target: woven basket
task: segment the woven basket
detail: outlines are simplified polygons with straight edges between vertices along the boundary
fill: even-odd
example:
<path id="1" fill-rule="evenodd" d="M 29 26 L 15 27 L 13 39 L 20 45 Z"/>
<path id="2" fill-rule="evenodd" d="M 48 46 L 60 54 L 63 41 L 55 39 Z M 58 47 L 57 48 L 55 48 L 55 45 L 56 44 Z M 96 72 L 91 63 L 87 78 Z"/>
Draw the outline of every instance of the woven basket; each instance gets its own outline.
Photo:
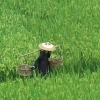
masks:
<path id="1" fill-rule="evenodd" d="M 32 74 L 31 66 L 27 65 L 20 65 L 18 68 L 18 72 L 20 76 L 31 76 Z"/>
<path id="2" fill-rule="evenodd" d="M 53 67 L 59 67 L 62 63 L 62 59 L 60 58 L 51 58 L 53 59 L 49 59 L 50 66 Z"/>

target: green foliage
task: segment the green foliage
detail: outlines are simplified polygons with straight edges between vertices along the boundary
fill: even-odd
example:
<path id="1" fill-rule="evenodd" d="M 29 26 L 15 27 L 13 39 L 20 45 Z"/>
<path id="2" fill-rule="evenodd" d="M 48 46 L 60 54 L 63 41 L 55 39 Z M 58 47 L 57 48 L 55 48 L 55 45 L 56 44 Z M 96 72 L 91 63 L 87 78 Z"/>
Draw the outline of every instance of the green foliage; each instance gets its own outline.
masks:
<path id="1" fill-rule="evenodd" d="M 100 82 L 99 79 L 100 75 L 99 71 L 100 67 L 100 52 L 99 54 L 100 48 L 100 20 L 99 22 L 100 16 L 100 1 L 98 0 L 40 0 L 0 0 L 0 81 L 5 83 L 0 83 L 0 100 L 6 100 L 10 99 L 17 100 L 24 100 L 26 99 L 31 100 L 36 99 L 36 100 L 40 99 L 47 100 L 55 99 L 59 100 L 63 99 L 74 100 L 80 99 L 81 100 L 85 100 L 89 99 L 98 100 L 100 99 L 99 95 L 100 85 L 99 87 Z M 52 53 L 52 57 L 59 57 L 63 58 L 63 65 L 59 68 L 54 70 L 50 78 L 50 76 L 45 80 L 37 76 L 35 79 L 31 79 L 25 80 L 25 84 L 19 77 L 16 69 L 20 64 L 27 63 L 32 65 L 34 61 L 38 55 L 38 52 L 20 59 L 18 58 L 21 54 L 25 54 L 29 52 L 33 51 L 38 48 L 38 44 L 44 42 L 48 41 L 56 45 L 60 44 L 60 48 L 53 52 Z"/>
<path id="2" fill-rule="evenodd" d="M 78 100 L 76 99 L 85 100 L 91 100 L 91 99 L 95 100 L 99 100 L 100 98 L 99 94 L 100 92 L 100 82 L 99 78 L 100 76 L 100 72 L 90 74 L 88 71 L 84 76 L 83 78 L 79 78 L 79 76 L 77 75 L 70 75 L 65 73 L 59 74 L 58 74 L 55 76 L 47 77 L 45 80 L 44 78 L 34 77 L 34 79 L 29 79 L 29 78 L 22 80 L 23 79 L 18 79 L 14 81 L 9 81 L 9 79 L 6 83 L 2 83 L 0 86 L 0 99 L 3 100 L 9 99 L 12 100 L 34 100 L 32 99 L 41 100 L 52 100 L 50 99 L 57 100 L 55 99 L 59 100 L 63 99 L 64 100 Z"/>

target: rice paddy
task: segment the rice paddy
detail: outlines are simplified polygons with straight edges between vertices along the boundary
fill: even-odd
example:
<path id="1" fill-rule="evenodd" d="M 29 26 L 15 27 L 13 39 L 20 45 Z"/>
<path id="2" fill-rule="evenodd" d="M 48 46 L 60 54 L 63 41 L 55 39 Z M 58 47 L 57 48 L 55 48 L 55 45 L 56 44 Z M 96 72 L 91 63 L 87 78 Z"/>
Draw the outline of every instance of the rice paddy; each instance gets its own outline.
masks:
<path id="1" fill-rule="evenodd" d="M 100 79 L 99 81 L 100 75 L 100 36 L 100 0 L 80 0 L 82 1 L 76 0 L 36 0 L 1 0 L 0 3 L 0 100 L 52 100 L 50 99 L 57 100 L 100 100 Z M 49 42 L 55 45 L 61 45 L 56 51 L 52 52 L 52 57 L 59 57 L 63 59 L 63 64 L 58 68 L 52 68 L 52 72 L 46 76 L 46 79 L 42 78 L 34 72 L 32 77 L 27 77 L 21 78 L 18 74 L 17 69 L 19 65 L 27 63 L 27 64 L 32 65 L 35 60 L 38 56 L 38 52 L 22 58 L 17 58 L 21 55 L 38 49 L 38 44 L 43 42 Z"/>

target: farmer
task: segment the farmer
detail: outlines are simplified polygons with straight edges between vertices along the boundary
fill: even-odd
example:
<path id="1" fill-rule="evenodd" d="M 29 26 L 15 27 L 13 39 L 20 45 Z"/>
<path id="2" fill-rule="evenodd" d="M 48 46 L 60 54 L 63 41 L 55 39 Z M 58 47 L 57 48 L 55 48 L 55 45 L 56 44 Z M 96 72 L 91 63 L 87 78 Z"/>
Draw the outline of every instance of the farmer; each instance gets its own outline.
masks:
<path id="1" fill-rule="evenodd" d="M 43 43 L 39 44 L 40 52 L 40 53 L 39 57 L 35 60 L 34 64 L 35 68 L 38 68 L 40 74 L 41 73 L 43 76 L 47 74 L 48 71 L 49 73 L 50 67 L 49 62 L 48 58 L 49 59 L 51 55 L 51 51 L 54 51 L 55 50 L 55 46 L 54 46 L 51 44 L 47 42 L 48 43 Z"/>

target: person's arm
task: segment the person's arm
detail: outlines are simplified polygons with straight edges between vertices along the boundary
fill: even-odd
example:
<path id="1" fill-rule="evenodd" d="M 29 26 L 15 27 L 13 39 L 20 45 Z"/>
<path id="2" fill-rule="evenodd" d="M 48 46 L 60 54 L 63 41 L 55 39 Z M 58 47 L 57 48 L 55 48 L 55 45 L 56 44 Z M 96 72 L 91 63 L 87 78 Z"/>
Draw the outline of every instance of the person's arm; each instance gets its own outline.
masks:
<path id="1" fill-rule="evenodd" d="M 48 51 L 47 53 L 47 57 L 50 58 L 51 54 L 51 51 Z"/>
<path id="2" fill-rule="evenodd" d="M 34 65 L 36 68 L 39 67 L 40 63 L 40 60 L 42 56 L 43 55 L 41 50 L 40 49 L 40 54 L 36 60 L 35 59 Z"/>
<path id="3" fill-rule="evenodd" d="M 34 64 L 35 68 L 39 67 L 40 59 L 39 57 L 35 60 Z"/>

